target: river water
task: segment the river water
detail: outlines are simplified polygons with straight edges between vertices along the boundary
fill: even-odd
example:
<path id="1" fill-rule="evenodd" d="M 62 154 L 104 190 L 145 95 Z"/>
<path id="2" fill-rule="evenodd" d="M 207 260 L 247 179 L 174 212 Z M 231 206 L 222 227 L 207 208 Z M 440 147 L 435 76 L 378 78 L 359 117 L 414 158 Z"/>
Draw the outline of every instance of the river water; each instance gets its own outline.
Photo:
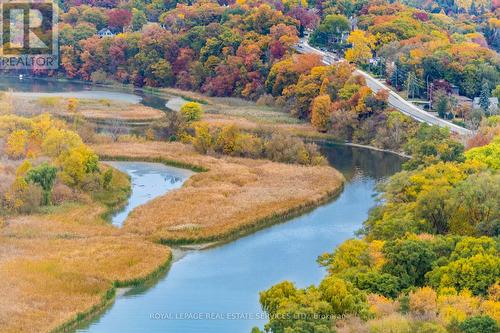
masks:
<path id="1" fill-rule="evenodd" d="M 140 103 L 147 106 L 163 110 L 170 110 L 165 104 L 171 99 L 178 100 L 180 97 L 169 96 L 165 94 L 168 98 L 164 98 L 144 91 L 139 89 L 132 89 L 128 90 L 118 87 L 118 88 L 97 86 L 90 84 L 80 82 L 62 81 L 40 78 L 26 78 L 20 81 L 17 77 L 7 76 L 0 76 L 0 91 L 7 91 L 12 90 L 14 95 L 34 97 L 34 98 L 56 96 L 67 98 L 72 97 L 82 99 L 102 99 L 136 104 Z"/>
<path id="2" fill-rule="evenodd" d="M 125 207 L 112 216 L 111 223 L 120 228 L 130 212 L 136 207 L 144 204 L 149 201 L 174 189 L 180 188 L 186 179 L 194 173 L 188 170 L 167 166 L 159 163 L 139 162 L 104 161 L 104 163 L 112 166 L 129 175 L 131 180 L 132 192 Z"/>
<path id="3" fill-rule="evenodd" d="M 249 333 L 253 326 L 262 327 L 266 321 L 259 305 L 259 292 L 283 280 L 294 281 L 300 288 L 318 283 L 326 272 L 316 264 L 317 256 L 327 251 L 331 251 L 344 240 L 354 237 L 354 232 L 360 228 L 369 211 L 375 204 L 376 184 L 400 169 L 402 159 L 392 154 L 355 147 L 339 145 L 326 145 L 321 148 L 331 164 L 343 173 L 347 179 L 345 189 L 337 199 L 304 215 L 217 247 L 199 251 L 189 251 L 173 264 L 171 268 L 156 281 L 128 291 L 117 298 L 114 304 L 101 316 L 76 331 L 93 333 L 126 332 L 219 333 Z M 147 164 L 141 165 L 141 172 L 137 173 L 138 166 L 137 162 L 113 162 L 115 166 L 129 173 L 135 179 L 133 191 L 148 192 L 146 188 L 137 188 L 138 184 L 148 184 L 142 177 L 149 177 L 148 166 L 152 166 L 152 173 L 158 173 L 158 165 Z M 164 169 L 167 175 L 170 170 Z"/>
<path id="4" fill-rule="evenodd" d="M 301 288 L 317 283 L 325 276 L 325 271 L 316 264 L 316 257 L 325 252 L 330 252 L 344 240 L 354 237 L 354 232 L 360 228 L 369 211 L 375 204 L 376 184 L 399 170 L 403 161 L 401 157 L 389 153 L 342 145 L 323 145 L 322 152 L 327 156 L 329 163 L 343 173 L 347 180 L 344 190 L 337 199 L 301 216 L 265 229 L 221 246 L 199 251 L 188 251 L 155 281 L 150 281 L 145 285 L 131 289 L 120 295 L 109 309 L 93 321 L 77 329 L 78 332 L 106 333 L 115 332 L 226 333 L 249 333 L 253 326 L 261 327 L 266 323 L 258 301 L 260 292 L 283 280 L 293 281 Z M 189 171 L 153 163 L 131 162 L 109 162 L 114 166 L 130 175 L 132 182 L 132 194 L 126 207 L 112 217 L 112 223 L 121 227 L 131 209 L 180 186 L 193 173 Z M 58 95 L 114 99 L 164 109 L 167 100 L 141 91 L 130 92 L 118 89 L 96 87 L 79 83 L 50 81 L 39 79 L 20 80 L 16 78 L 0 77 L 0 89 L 43 96 L 48 93 Z"/>

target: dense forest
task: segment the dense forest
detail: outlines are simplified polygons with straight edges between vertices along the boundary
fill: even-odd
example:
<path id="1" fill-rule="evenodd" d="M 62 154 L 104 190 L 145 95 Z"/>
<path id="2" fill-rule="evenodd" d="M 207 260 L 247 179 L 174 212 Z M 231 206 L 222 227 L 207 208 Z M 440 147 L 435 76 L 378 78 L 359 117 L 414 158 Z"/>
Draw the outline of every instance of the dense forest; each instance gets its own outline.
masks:
<path id="1" fill-rule="evenodd" d="M 405 147 L 413 157 L 404 166 L 405 170 L 393 176 L 380 186 L 380 203 L 371 212 L 357 238 L 346 241 L 331 253 L 326 253 L 318 258 L 318 263 L 326 268 L 328 273 L 318 286 L 299 289 L 290 281 L 282 282 L 261 293 L 260 299 L 263 308 L 271 319 L 265 327 L 265 332 L 335 332 L 342 333 L 353 332 L 470 333 L 499 332 L 499 301 L 500 263 L 499 259 L 500 209 L 500 181 L 499 177 L 500 143 L 498 135 L 488 144 L 463 152 L 463 147 L 449 141 L 447 131 L 424 125 Z M 499 132 L 500 119 L 495 117 L 482 127 L 483 133 Z"/>
<path id="2" fill-rule="evenodd" d="M 59 25 L 61 66 L 58 71 L 34 70 L 37 75 L 61 76 L 101 83 L 117 82 L 136 86 L 167 87 L 198 91 L 211 96 L 239 97 L 282 108 L 296 117 L 310 121 L 320 132 L 327 132 L 340 139 L 392 149 L 400 149 L 404 143 L 401 134 L 416 132 L 409 121 L 394 113 L 387 106 L 387 97 L 382 94 L 374 96 L 362 78 L 353 73 L 355 65 L 382 77 L 395 89 L 410 98 L 431 99 L 432 108 L 440 117 L 452 119 L 459 125 L 477 129 L 482 118 L 496 113 L 488 98 L 500 95 L 500 59 L 497 53 L 500 27 L 496 2 L 454 1 L 444 4 L 437 2 L 415 3 L 410 2 L 392 3 L 381 0 L 369 2 L 361 1 L 286 1 L 280 2 L 256 1 L 217 2 L 213 1 L 184 2 L 146 1 L 66 1 L 61 4 L 63 11 Z M 339 63 L 331 67 L 323 65 L 320 58 L 311 54 L 297 55 L 295 48 L 300 39 L 309 37 L 312 45 L 332 50 L 352 64 Z M 458 103 L 452 91 L 471 98 L 480 97 L 481 110 L 472 110 L 471 106 Z M 102 37 L 97 33 L 106 29 L 113 33 L 111 37 Z M 394 132 L 399 137 L 387 139 Z"/>

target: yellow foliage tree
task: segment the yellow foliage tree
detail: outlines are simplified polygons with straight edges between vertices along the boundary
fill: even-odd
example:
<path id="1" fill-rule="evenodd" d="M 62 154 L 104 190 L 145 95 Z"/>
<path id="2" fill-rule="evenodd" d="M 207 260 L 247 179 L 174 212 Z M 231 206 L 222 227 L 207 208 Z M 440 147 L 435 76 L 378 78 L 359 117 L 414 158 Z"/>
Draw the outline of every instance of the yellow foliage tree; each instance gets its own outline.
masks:
<path id="1" fill-rule="evenodd" d="M 330 117 L 332 113 L 332 105 L 330 97 L 327 95 L 320 95 L 313 100 L 312 107 L 311 123 L 320 131 L 325 132 L 327 131 L 330 123 Z"/>
<path id="2" fill-rule="evenodd" d="M 8 136 L 7 141 L 6 148 L 6 152 L 9 157 L 13 159 L 20 159 L 25 157 L 26 155 L 28 144 L 28 132 L 25 130 L 15 130 Z"/>
<path id="3" fill-rule="evenodd" d="M 45 155 L 52 157 L 59 157 L 62 153 L 67 152 L 83 144 L 81 139 L 77 133 L 67 130 L 54 128 L 48 130 L 45 138 L 42 143 L 42 150 Z"/>
<path id="4" fill-rule="evenodd" d="M 62 154 L 60 158 L 60 165 L 62 169 L 61 178 L 64 182 L 70 186 L 77 186 L 81 184 L 87 174 L 97 171 L 98 165 L 97 167 L 98 158 L 92 150 L 84 145 L 82 144 Z"/>
<path id="5" fill-rule="evenodd" d="M 368 33 L 361 30 L 353 30 L 349 36 L 347 42 L 352 44 L 352 47 L 346 51 L 345 57 L 348 62 L 359 63 L 364 63 L 372 57 L 372 49 L 375 43 L 375 37 Z"/>
<path id="6" fill-rule="evenodd" d="M 183 104 L 180 110 L 180 112 L 184 118 L 187 122 L 197 121 L 201 119 L 203 114 L 203 110 L 200 104 L 195 102 L 188 102 L 184 104 Z"/>

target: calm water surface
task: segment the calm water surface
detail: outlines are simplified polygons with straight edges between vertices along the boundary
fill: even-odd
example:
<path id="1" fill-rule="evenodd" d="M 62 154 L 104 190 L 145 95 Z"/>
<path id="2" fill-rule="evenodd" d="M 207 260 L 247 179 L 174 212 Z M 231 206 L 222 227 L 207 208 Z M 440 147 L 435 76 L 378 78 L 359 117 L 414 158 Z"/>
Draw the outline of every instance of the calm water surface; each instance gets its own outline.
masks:
<path id="1" fill-rule="evenodd" d="M 20 81 L 17 77 L 7 76 L 0 76 L 0 91 L 6 91 L 11 90 L 16 94 L 21 96 L 26 95 L 32 97 L 42 97 L 51 96 L 72 97 L 84 99 L 105 99 L 130 103 L 140 103 L 147 106 L 164 110 L 169 109 L 165 106 L 169 99 L 163 98 L 137 89 L 128 91 L 118 87 L 117 88 L 96 86 L 80 82 L 63 82 L 49 79 L 37 78 L 26 78 Z"/>
<path id="2" fill-rule="evenodd" d="M 111 222 L 116 226 L 121 226 L 131 211 L 136 207 L 144 204 L 152 199 L 162 195 L 174 189 L 181 187 L 185 180 L 193 174 L 191 171 L 163 165 L 158 163 L 109 161 L 104 163 L 112 166 L 128 174 L 131 179 L 132 192 L 126 205 L 122 210 L 113 215 Z"/>
<path id="3" fill-rule="evenodd" d="M 85 327 L 80 328 L 77 332 L 156 332 L 187 333 L 249 333 L 253 326 L 262 327 L 267 320 L 259 319 L 262 314 L 258 300 L 259 292 L 283 280 L 292 280 L 300 287 L 318 283 L 326 272 L 316 264 L 317 256 L 330 250 L 353 235 L 367 217 L 369 209 L 375 205 L 376 183 L 398 171 L 403 159 L 391 154 L 354 147 L 331 145 L 322 148 L 332 165 L 344 173 L 348 181 L 342 194 L 334 201 L 318 208 L 307 214 L 215 248 L 199 251 L 191 251 L 173 264 L 170 270 L 155 283 L 132 290 L 117 298 L 111 308 L 99 318 Z M 133 190 L 148 193 L 147 188 L 137 188 L 142 182 L 136 178 Z M 150 176 L 146 168 L 141 168 L 141 172 L 134 175 L 139 178 Z M 120 161 L 122 170 L 127 171 L 138 169 Z M 200 316 L 205 317 L 209 316 L 215 319 L 182 319 L 188 316 Z M 152 173 L 158 173 L 153 166 Z"/>

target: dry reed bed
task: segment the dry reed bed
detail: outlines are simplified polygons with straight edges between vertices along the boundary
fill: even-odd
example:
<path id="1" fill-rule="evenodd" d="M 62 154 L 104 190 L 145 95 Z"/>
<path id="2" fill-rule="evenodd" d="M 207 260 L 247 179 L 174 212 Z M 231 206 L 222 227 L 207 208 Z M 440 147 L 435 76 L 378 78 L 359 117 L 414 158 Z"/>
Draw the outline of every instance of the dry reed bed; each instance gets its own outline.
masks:
<path id="1" fill-rule="evenodd" d="M 100 121 L 107 120 L 116 120 L 126 122 L 144 122 L 157 120 L 165 117 L 164 111 L 139 104 L 125 102 L 106 100 L 82 99 L 78 99 L 78 104 L 76 113 L 68 110 L 68 98 L 49 98 L 49 100 L 54 100 L 53 104 L 47 105 L 40 105 L 40 99 L 33 98 L 22 96 L 15 96 L 17 102 L 22 104 L 22 113 L 37 114 L 47 112 L 64 117 L 71 118 L 78 115 L 88 120 Z"/>
<path id="2" fill-rule="evenodd" d="M 196 242 L 233 237 L 311 207 L 331 197 L 340 191 L 344 177 L 331 167 L 308 167 L 280 164 L 267 161 L 230 158 L 216 158 L 198 154 L 191 147 L 177 143 L 117 143 L 93 147 L 102 155 L 118 158 L 161 161 L 198 170 L 209 170 L 195 175 L 180 188 L 135 210 L 122 229 L 114 228 L 101 218 L 107 209 L 99 204 L 71 204 L 56 209 L 49 214 L 8 218 L 0 226 L 0 328 L 2 332 L 42 332 L 62 330 L 93 316 L 112 302 L 116 286 L 128 285 L 141 282 L 156 275 L 167 267 L 171 259 L 171 250 L 150 240 L 169 242 Z"/>
<path id="3" fill-rule="evenodd" d="M 184 165 L 198 166 L 209 171 L 193 175 L 181 189 L 170 192 L 134 210 L 125 223 L 124 230 L 145 236 L 152 240 L 170 244 L 196 243 L 230 239 L 302 212 L 335 196 L 342 188 L 343 176 L 334 169 L 328 166 L 309 167 L 276 163 L 264 160 L 255 160 L 225 157 L 217 158 L 198 154 L 189 146 L 178 143 L 147 142 L 149 143 L 116 143 L 93 146 L 96 152 L 107 158 L 155 160 L 164 162 L 175 161 Z"/>
<path id="4" fill-rule="evenodd" d="M 3 226 L 0 226 L 0 332 L 47 332 L 73 324 L 94 314 L 112 301 L 115 285 L 133 284 L 155 274 L 170 262 L 170 251 L 167 247 L 150 242 L 141 237 L 113 227 L 101 218 L 106 208 L 97 204 L 79 205 L 75 204 L 60 208 L 49 214 L 7 218 Z"/>
<path id="5" fill-rule="evenodd" d="M 118 106 L 112 106 L 108 108 L 83 108 L 77 112 L 88 120 L 109 120 L 132 121 L 151 121 L 160 119 L 164 116 L 164 112 L 160 110 L 140 105 L 130 104 L 122 107 Z M 71 115 L 67 111 L 64 115 Z"/>

